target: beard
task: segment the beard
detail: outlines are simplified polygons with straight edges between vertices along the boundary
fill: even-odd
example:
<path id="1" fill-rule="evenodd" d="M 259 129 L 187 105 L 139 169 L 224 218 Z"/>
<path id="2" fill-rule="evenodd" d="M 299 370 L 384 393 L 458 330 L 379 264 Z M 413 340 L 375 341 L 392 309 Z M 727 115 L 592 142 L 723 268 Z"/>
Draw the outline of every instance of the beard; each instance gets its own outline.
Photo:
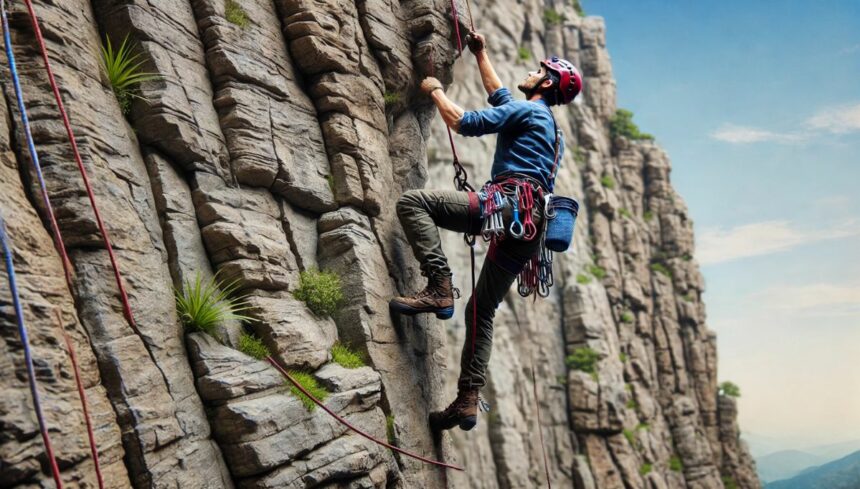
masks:
<path id="1" fill-rule="evenodd" d="M 531 98 L 532 94 L 533 96 L 536 91 L 538 86 L 538 83 L 529 84 L 528 80 L 520 83 L 517 87 L 520 92 L 524 93 L 527 98 Z"/>

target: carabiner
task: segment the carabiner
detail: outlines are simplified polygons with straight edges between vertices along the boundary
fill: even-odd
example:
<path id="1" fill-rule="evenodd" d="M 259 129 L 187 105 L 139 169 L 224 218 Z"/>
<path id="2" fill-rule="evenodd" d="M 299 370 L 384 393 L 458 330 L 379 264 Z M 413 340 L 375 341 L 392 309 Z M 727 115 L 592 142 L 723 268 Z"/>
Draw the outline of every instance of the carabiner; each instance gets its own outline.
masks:
<path id="1" fill-rule="evenodd" d="M 509 229 L 511 236 L 517 239 L 523 238 L 524 228 L 519 218 L 519 199 L 520 195 L 519 188 L 517 186 L 515 194 L 515 199 L 512 206 L 513 219 Z"/>
<path id="2" fill-rule="evenodd" d="M 554 194 L 548 194 L 544 196 L 544 214 L 547 219 L 552 219 L 556 217 L 556 213 L 555 209 L 551 206 L 551 200 Z"/>

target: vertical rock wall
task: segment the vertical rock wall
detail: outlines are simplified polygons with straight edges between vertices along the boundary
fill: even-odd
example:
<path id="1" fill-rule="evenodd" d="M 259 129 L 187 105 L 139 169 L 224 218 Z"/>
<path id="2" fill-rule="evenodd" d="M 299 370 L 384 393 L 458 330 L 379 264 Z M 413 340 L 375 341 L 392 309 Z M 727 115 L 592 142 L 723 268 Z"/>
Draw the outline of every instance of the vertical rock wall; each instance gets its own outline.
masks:
<path id="1" fill-rule="evenodd" d="M 514 83 L 529 66 L 518 53 L 564 52 L 584 69 L 587 91 L 572 108 L 555 110 L 569 147 L 559 178 L 559 192 L 578 197 L 582 204 L 574 252 L 557 258 L 555 295 L 534 304 L 511 294 L 499 310 L 490 382 L 483 394 L 494 406 L 475 432 L 432 438 L 426 423 L 427 413 L 451 401 L 463 333 L 463 317 L 444 323 L 432 319 L 390 317 L 386 303 L 393 294 L 420 290 L 423 281 L 394 213 L 396 199 L 405 188 L 448 187 L 450 154 L 441 123 L 415 85 L 428 73 L 452 83 L 451 95 L 471 109 L 485 104 L 470 55 L 454 64 L 449 6 L 442 0 L 241 0 L 58 0 L 34 3 L 98 204 L 112 238 L 140 335 L 124 319 L 110 264 L 52 97 L 25 10 L 17 1 L 10 6 L 11 35 L 47 186 L 75 270 L 70 291 L 50 238 L 4 58 L 0 78 L 5 98 L 0 105 L 0 203 L 12 239 L 46 414 L 68 487 L 94 487 L 95 481 L 71 370 L 59 328 L 65 328 L 78 348 L 108 487 L 429 487 L 532 487 L 544 484 L 539 427 L 543 432 L 553 483 L 561 487 L 721 487 L 727 477 L 742 487 L 757 486 L 748 454 L 738 442 L 734 403 L 716 397 L 715 339 L 705 326 L 690 223 L 682 202 L 669 185 L 669 160 L 655 144 L 608 138 L 608 120 L 615 111 L 614 85 L 600 18 L 579 19 L 567 6 L 554 6 L 567 20 L 548 26 L 542 2 L 475 4 L 474 12 L 505 82 Z M 0 279 L 0 345 L 4 394 L 0 403 L 0 488 L 51 485 L 27 386 L 7 282 Z M 272 367 L 235 350 L 243 327 L 259 336 L 283 365 L 312 373 L 330 393 L 326 405 L 352 422 L 407 449 L 467 466 L 467 473 L 445 472 L 393 453 L 352 434 L 319 410 L 307 411 Z M 183 331 L 172 298 L 174 287 L 216 275 L 236 282 L 251 305 L 252 324 L 224 323 L 215 337 Z M 122 113 L 98 61 L 106 36 L 116 46 L 127 36 L 153 80 L 143 83 L 127 114 Z M 317 316 L 293 296 L 302 270 L 331 269 L 342 278 L 346 300 L 335 318 Z M 461 157 L 475 183 L 487 177 L 493 139 L 458 140 Z M 331 362 L 330 347 L 339 339 L 366 354 L 369 366 L 350 370 Z M 583 345 L 600 353 L 596 376 L 567 368 L 564 357 Z M 459 235 L 445 241 L 464 291 L 469 263 Z M 531 368 L 535 368 L 543 425 L 536 425 Z M 577 280 L 593 265 L 603 268 L 606 277 Z M 684 464 L 680 472 L 669 467 L 673 456 Z M 614 189 L 600 184 L 605 175 L 615 179 Z M 655 272 L 651 263 L 664 265 L 667 275 Z"/>

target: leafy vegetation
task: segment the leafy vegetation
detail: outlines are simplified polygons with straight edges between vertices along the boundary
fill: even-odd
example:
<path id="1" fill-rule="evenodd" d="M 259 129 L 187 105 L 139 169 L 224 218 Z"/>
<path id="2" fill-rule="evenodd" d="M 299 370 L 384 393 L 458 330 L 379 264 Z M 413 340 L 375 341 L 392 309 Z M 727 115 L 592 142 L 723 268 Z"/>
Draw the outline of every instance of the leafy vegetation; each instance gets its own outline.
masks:
<path id="1" fill-rule="evenodd" d="M 638 403 L 633 399 L 628 399 L 627 404 L 626 402 L 626 407 L 633 410 L 638 409 Z"/>
<path id="2" fill-rule="evenodd" d="M 730 381 L 723 381 L 719 386 L 719 395 L 722 395 L 730 397 L 737 398 L 741 396 L 740 390 L 739 386 L 734 383 Z"/>
<path id="3" fill-rule="evenodd" d="M 311 310 L 316 314 L 320 316 L 333 316 L 344 299 L 340 278 L 335 274 L 331 272 L 323 272 L 311 269 L 301 272 L 300 277 L 299 286 L 294 292 L 294 296 L 298 299 L 304 301 Z"/>
<path id="4" fill-rule="evenodd" d="M 388 415 L 386 418 L 386 428 L 387 440 L 389 444 L 394 445 L 396 440 L 395 439 L 395 415 Z"/>
<path id="5" fill-rule="evenodd" d="M 577 283 L 585 285 L 591 282 L 591 278 L 584 274 L 578 274 L 577 277 Z"/>
<path id="6" fill-rule="evenodd" d="M 652 464 L 648 463 L 643 463 L 641 467 L 640 468 L 640 475 L 645 475 L 651 472 L 652 468 Z"/>
<path id="7" fill-rule="evenodd" d="M 649 210 L 644 212 L 643 217 L 646 222 L 648 222 L 652 221 L 654 217 L 654 213 L 651 211 Z"/>
<path id="8" fill-rule="evenodd" d="M 566 364 L 572 369 L 594 374 L 596 371 L 596 364 L 599 359 L 599 353 L 588 347 L 580 347 L 575 349 L 572 354 L 566 357 Z"/>
<path id="9" fill-rule="evenodd" d="M 131 109 L 131 105 L 134 99 L 144 99 L 138 93 L 139 84 L 143 82 L 160 79 L 160 74 L 140 71 L 145 61 L 141 59 L 141 53 L 133 53 L 134 47 L 129 41 L 129 37 L 127 34 L 117 49 L 115 50 L 110 38 L 106 35 L 104 44 L 101 49 L 102 58 L 101 62 L 116 98 L 124 115 L 128 115 Z"/>
<path id="10" fill-rule="evenodd" d="M 580 17 L 584 17 L 587 15 L 586 14 L 581 4 L 581 0 L 572 0 L 571 4 L 573 8 Z"/>
<path id="11" fill-rule="evenodd" d="M 225 0 L 225 19 L 243 29 L 248 26 L 248 19 L 247 14 L 240 4 L 235 0 Z"/>
<path id="12" fill-rule="evenodd" d="M 606 175 L 602 177 L 600 181 L 602 186 L 609 189 L 614 189 L 615 187 L 615 181 L 612 176 L 608 175 Z"/>
<path id="13" fill-rule="evenodd" d="M 738 486 L 734 479 L 730 476 L 722 476 L 722 481 L 725 489 L 738 489 Z"/>
<path id="14" fill-rule="evenodd" d="M 290 376 L 310 394 L 321 402 L 323 402 L 329 393 L 320 385 L 315 377 L 309 373 L 301 371 L 289 371 Z M 307 410 L 312 411 L 316 408 L 316 404 L 307 396 L 293 384 L 287 381 L 291 393 L 300 399 Z"/>
<path id="15" fill-rule="evenodd" d="M 365 362 L 361 354 L 353 350 L 346 345 L 336 341 L 331 350 L 332 358 L 334 362 L 346 368 L 351 369 L 359 368 L 365 366 Z"/>
<path id="16" fill-rule="evenodd" d="M 628 358 L 628 356 L 626 353 L 622 352 L 619 355 L 619 360 L 623 363 L 627 362 Z"/>
<path id="17" fill-rule="evenodd" d="M 683 464 L 678 455 L 672 455 L 669 461 L 669 469 L 676 472 L 683 472 Z"/>
<path id="18" fill-rule="evenodd" d="M 606 277 L 607 273 L 603 268 L 597 265 L 589 264 L 588 270 L 593 276 L 599 280 Z"/>
<path id="19" fill-rule="evenodd" d="M 610 133 L 612 137 L 621 136 L 634 140 L 654 140 L 653 136 L 649 134 L 641 132 L 638 127 L 633 121 L 633 113 L 628 110 L 618 108 L 610 123 Z"/>
<path id="20" fill-rule="evenodd" d="M 625 428 L 624 430 L 623 428 L 623 434 L 629 443 L 630 445 L 635 447 L 636 443 L 635 439 L 635 435 L 633 431 L 629 429 Z"/>
<path id="21" fill-rule="evenodd" d="M 531 59 L 532 55 L 530 51 L 526 47 L 522 46 L 521 45 L 518 49 L 518 59 L 521 61 L 527 61 Z"/>
<path id="22" fill-rule="evenodd" d="M 395 92 L 385 92 L 383 96 L 385 104 L 388 106 L 393 105 L 399 102 L 401 98 L 400 94 Z"/>
<path id="23" fill-rule="evenodd" d="M 655 272 L 662 274 L 670 278 L 673 276 L 672 271 L 663 264 L 658 262 L 659 263 L 653 263 L 650 265 L 650 269 Z"/>
<path id="24" fill-rule="evenodd" d="M 544 20 L 548 25 L 552 25 L 561 24 L 565 20 L 565 16 L 552 8 L 548 8 L 544 10 Z"/>
<path id="25" fill-rule="evenodd" d="M 240 314 L 249 308 L 248 303 L 243 299 L 234 295 L 238 287 L 238 282 L 222 283 L 216 276 L 204 283 L 198 272 L 193 282 L 186 281 L 181 290 L 175 290 L 175 299 L 178 314 L 183 325 L 188 329 L 204 332 L 220 340 L 217 331 L 219 325 L 228 320 L 253 321 L 252 317 Z"/>
<path id="26" fill-rule="evenodd" d="M 628 209 L 624 208 L 620 208 L 618 211 L 619 215 L 620 215 L 625 218 L 632 218 L 632 214 L 631 213 Z"/>
<path id="27" fill-rule="evenodd" d="M 634 317 L 632 313 L 628 311 L 625 311 L 621 313 L 620 318 L 621 322 L 629 324 L 634 322 Z"/>
<path id="28" fill-rule="evenodd" d="M 262 360 L 270 356 L 270 352 L 262 340 L 252 335 L 245 332 L 240 333 L 238 348 L 240 352 L 259 360 Z"/>

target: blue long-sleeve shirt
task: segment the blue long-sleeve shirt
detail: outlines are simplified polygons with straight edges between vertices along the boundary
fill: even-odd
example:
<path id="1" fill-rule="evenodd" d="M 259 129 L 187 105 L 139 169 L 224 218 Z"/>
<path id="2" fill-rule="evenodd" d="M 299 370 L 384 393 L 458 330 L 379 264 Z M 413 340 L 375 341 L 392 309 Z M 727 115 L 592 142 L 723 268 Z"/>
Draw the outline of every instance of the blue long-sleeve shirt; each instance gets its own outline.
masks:
<path id="1" fill-rule="evenodd" d="M 552 190 L 552 184 L 549 180 L 555 157 L 555 126 L 553 117 L 549 107 L 542 99 L 532 102 L 514 100 L 509 89 L 502 87 L 489 96 L 488 101 L 493 107 L 481 110 L 465 112 L 460 121 L 459 134 L 466 136 L 479 136 L 492 133 L 498 133 L 496 148 L 491 173 L 493 179 L 505 173 L 519 173 L 533 178 L 542 183 L 546 189 Z M 563 155 L 564 142 L 560 134 L 559 155 L 559 164 Z"/>

